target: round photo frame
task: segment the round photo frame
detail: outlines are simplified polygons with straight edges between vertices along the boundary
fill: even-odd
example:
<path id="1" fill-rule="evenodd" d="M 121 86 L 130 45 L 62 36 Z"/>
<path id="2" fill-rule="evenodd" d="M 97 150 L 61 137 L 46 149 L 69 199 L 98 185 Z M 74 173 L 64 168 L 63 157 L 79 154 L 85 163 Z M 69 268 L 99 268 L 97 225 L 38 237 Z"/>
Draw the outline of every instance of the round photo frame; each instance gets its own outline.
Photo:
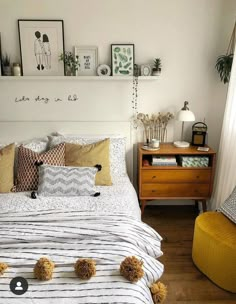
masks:
<path id="1" fill-rule="evenodd" d="M 111 74 L 111 70 L 110 66 L 109 66 L 105 64 L 102 64 L 98 66 L 97 71 L 98 76 L 110 76 Z"/>
<path id="2" fill-rule="evenodd" d="M 152 70 L 151 66 L 147 64 L 143 64 L 142 66 L 141 64 L 141 76 L 151 76 L 152 72 Z"/>

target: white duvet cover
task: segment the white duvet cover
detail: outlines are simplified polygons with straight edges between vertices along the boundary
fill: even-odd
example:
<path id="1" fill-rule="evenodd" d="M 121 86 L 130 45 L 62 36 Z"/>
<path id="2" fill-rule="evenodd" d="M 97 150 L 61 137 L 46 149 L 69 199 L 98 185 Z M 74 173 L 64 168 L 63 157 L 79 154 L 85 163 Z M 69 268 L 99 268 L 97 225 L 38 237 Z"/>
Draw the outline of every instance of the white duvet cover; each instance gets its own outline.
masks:
<path id="1" fill-rule="evenodd" d="M 0 279 L 0 304 L 16 304 L 81 303 L 123 303 L 144 304 L 153 303 L 149 289 L 150 285 L 161 277 L 163 270 L 163 266 L 156 258 L 163 254 L 160 247 L 161 237 L 152 228 L 140 221 L 140 214 L 135 191 L 128 178 L 124 177 L 114 181 L 114 185 L 110 187 L 97 187 L 101 193 L 100 197 L 48 198 L 38 198 L 34 200 L 29 197 L 29 193 L 5 194 L 0 195 L 0 261 L 8 264 L 9 268 Z M 119 270 L 120 263 L 128 256 L 135 256 L 143 261 L 144 277 L 136 283 L 130 283 L 120 275 Z M 37 260 L 44 255 L 56 263 L 52 281 L 41 282 L 34 278 L 33 268 Z M 73 265 L 78 258 L 93 258 L 96 262 L 97 275 L 87 281 L 80 280 L 74 273 Z M 26 278 L 29 284 L 29 290 L 23 295 L 19 296 L 15 295 L 10 291 L 9 286 L 11 279 L 18 276 Z"/>

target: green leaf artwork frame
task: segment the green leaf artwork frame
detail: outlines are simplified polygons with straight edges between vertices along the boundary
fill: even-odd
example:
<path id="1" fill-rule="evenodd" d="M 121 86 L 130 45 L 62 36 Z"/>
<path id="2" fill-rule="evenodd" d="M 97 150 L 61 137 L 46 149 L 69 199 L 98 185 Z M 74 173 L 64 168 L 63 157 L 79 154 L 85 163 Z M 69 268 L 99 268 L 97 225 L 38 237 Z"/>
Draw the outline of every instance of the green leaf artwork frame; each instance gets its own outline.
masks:
<path id="1" fill-rule="evenodd" d="M 134 74 L 134 58 L 135 60 L 134 44 L 111 44 L 111 57 L 112 75 L 115 76 L 133 76 Z"/>

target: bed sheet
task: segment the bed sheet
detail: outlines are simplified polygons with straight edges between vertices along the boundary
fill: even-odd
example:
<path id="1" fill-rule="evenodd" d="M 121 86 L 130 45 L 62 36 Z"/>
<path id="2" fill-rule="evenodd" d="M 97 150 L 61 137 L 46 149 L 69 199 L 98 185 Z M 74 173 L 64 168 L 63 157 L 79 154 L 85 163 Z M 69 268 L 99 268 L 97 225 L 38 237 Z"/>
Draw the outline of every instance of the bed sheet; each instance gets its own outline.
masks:
<path id="1" fill-rule="evenodd" d="M 113 186 L 96 186 L 97 191 L 101 193 L 98 197 L 87 196 L 71 197 L 37 197 L 37 199 L 32 199 L 29 192 L 24 192 L 0 194 L 0 212 L 23 211 L 27 211 L 42 210 L 50 208 L 51 209 L 63 209 L 85 211 L 96 213 L 107 213 L 111 214 L 122 213 L 132 216 L 137 219 L 141 219 L 141 215 L 136 192 L 127 175 L 120 177 L 113 178 Z"/>

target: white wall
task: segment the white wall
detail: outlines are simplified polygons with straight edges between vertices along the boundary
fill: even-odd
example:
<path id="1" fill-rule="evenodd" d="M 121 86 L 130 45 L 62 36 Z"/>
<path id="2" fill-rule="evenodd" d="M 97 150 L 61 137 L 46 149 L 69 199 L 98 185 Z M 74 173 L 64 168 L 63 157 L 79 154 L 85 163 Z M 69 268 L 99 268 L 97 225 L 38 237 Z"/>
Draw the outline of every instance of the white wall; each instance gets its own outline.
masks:
<path id="1" fill-rule="evenodd" d="M 139 84 L 139 112 L 154 113 L 160 111 L 171 111 L 175 112 L 182 107 L 184 100 L 189 100 L 191 110 L 195 113 L 197 121 L 205 118 L 209 126 L 209 144 L 217 149 L 218 145 L 226 92 L 227 87 L 221 84 L 214 68 L 216 57 L 227 48 L 228 40 L 232 30 L 235 14 L 235 1 L 225 0 L 130 0 L 117 1 L 109 0 L 0 0 L 0 30 L 2 38 L 2 50 L 10 54 L 13 62 L 20 60 L 17 19 L 64 19 L 65 41 L 66 50 L 72 50 L 73 45 L 95 45 L 99 47 L 99 62 L 110 64 L 110 43 L 135 43 L 136 64 L 151 63 L 154 57 L 161 57 L 163 64 L 162 74 L 159 81 L 143 82 Z M 0 120 L 129 120 L 132 114 L 132 82 L 91 82 L 47 81 L 14 82 L 0 81 Z M 15 98 L 27 94 L 31 96 L 46 95 L 52 98 L 59 95 L 64 97 L 73 92 L 78 93 L 79 101 L 73 104 L 64 103 L 56 106 L 52 103 L 45 105 L 40 104 L 20 105 L 14 102 Z M 169 140 L 177 139 L 180 135 L 180 123 L 174 121 L 168 130 Z M 191 123 L 188 127 L 189 135 Z"/>

